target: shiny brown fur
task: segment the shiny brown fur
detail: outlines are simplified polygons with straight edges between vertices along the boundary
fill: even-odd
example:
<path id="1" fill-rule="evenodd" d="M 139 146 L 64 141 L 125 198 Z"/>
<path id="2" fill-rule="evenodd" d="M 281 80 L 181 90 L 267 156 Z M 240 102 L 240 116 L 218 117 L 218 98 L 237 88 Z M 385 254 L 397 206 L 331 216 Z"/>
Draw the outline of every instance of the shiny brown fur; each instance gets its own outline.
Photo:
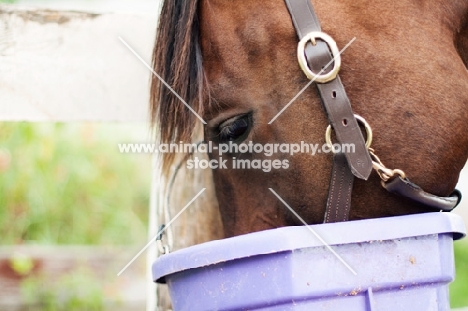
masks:
<path id="1" fill-rule="evenodd" d="M 444 1 L 405 0 L 392 2 L 381 0 L 318 0 L 313 3 L 324 31 L 332 36 L 342 49 L 354 36 L 356 40 L 343 54 L 340 75 L 355 112 L 365 118 L 374 130 L 373 147 L 387 166 L 404 170 L 411 180 L 430 192 L 443 196 L 452 193 L 468 155 L 468 74 L 465 66 L 468 62 L 468 1 Z M 209 124 L 205 128 L 205 139 L 210 140 L 212 128 L 221 121 L 240 114 L 253 112 L 253 127 L 247 139 L 257 143 L 324 143 L 324 131 L 328 123 L 316 89 L 313 85 L 296 100 L 271 126 L 267 123 L 309 82 L 299 68 L 296 58 L 297 37 L 289 14 L 283 0 L 172 0 L 165 1 L 153 61 L 155 70 L 179 92 Z M 226 237 L 281 226 L 301 224 L 267 188 L 272 188 L 309 223 L 322 223 L 330 177 L 331 155 L 322 154 L 313 156 L 301 154 L 289 158 L 290 168 L 265 173 L 260 170 L 214 170 L 214 180 Z M 356 180 L 352 196 L 351 220 L 424 212 L 424 208 L 388 193 L 381 187 L 379 178 L 373 173 L 368 181 Z M 152 85 L 152 115 L 159 127 L 162 142 L 190 141 L 198 120 L 154 78 Z M 171 166 L 172 156 L 166 156 L 164 166 Z M 245 159 L 261 155 L 244 155 Z"/>

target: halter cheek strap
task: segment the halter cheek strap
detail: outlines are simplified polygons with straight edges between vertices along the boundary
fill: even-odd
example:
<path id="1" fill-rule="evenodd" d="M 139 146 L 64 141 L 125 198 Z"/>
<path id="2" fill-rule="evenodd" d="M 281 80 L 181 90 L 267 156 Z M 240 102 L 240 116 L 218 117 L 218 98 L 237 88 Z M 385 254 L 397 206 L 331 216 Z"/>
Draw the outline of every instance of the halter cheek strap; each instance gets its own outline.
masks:
<path id="1" fill-rule="evenodd" d="M 354 176 L 349 168 L 345 157 L 343 153 L 334 154 L 333 165 L 329 188 L 328 198 L 325 212 L 324 221 L 325 223 L 347 221 L 348 219 L 351 206 L 351 196 L 354 180 Z"/>
<path id="2" fill-rule="evenodd" d="M 319 92 L 330 123 L 334 130 L 340 144 L 354 144 L 355 148 L 354 152 L 349 152 L 345 153 L 346 158 L 350 169 L 355 176 L 361 179 L 367 180 L 372 170 L 372 161 L 368 151 L 365 146 L 365 142 L 353 113 L 349 99 L 339 77 L 335 73 L 335 77 L 324 83 L 315 83 Z M 323 75 L 316 75 L 312 78 L 317 82 L 321 81 L 320 76 L 326 75 L 337 68 L 340 57 L 339 52 L 334 55 L 330 53 L 329 45 L 337 45 L 333 41 L 328 44 L 322 40 L 315 40 L 314 36 L 320 36 L 322 33 L 318 19 L 309 0 L 286 0 L 286 2 L 299 38 L 304 46 L 304 50 L 299 49 L 299 53 L 305 53 L 307 64 L 304 64 L 304 71 L 315 73 L 323 72 Z"/>
<path id="3" fill-rule="evenodd" d="M 315 82 L 331 126 L 334 130 L 340 144 L 353 144 L 356 152 L 339 153 L 334 155 L 333 165 L 328 197 L 324 218 L 324 222 L 348 221 L 351 204 L 351 198 L 354 176 L 367 181 L 373 167 L 382 179 L 382 186 L 391 193 L 405 197 L 425 206 L 431 211 L 450 211 L 456 207 L 462 198 L 458 190 L 448 197 L 441 197 L 428 193 L 405 177 L 403 172 L 399 170 L 390 170 L 385 167 L 374 153 L 369 153 L 371 131 L 369 126 L 368 136 L 369 142 L 365 142 L 338 73 L 341 62 L 340 54 L 333 39 L 321 31 L 320 24 L 310 0 L 285 0 L 298 36 L 300 41 L 298 47 L 298 60 L 301 68 L 309 79 Z M 366 126 L 366 131 L 368 126 L 362 118 Z"/>

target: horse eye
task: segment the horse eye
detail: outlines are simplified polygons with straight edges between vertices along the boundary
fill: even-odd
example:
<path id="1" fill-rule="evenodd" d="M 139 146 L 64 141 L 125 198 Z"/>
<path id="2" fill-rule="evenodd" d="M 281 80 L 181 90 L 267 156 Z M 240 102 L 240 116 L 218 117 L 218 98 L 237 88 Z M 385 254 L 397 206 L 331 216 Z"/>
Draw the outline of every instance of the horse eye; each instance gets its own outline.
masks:
<path id="1" fill-rule="evenodd" d="M 239 142 L 247 137 L 250 127 L 251 123 L 251 119 L 249 114 L 245 114 L 247 115 L 237 116 L 227 120 L 220 124 L 218 128 L 219 133 L 218 138 L 220 143 L 223 143 L 231 141 L 234 142 Z"/>

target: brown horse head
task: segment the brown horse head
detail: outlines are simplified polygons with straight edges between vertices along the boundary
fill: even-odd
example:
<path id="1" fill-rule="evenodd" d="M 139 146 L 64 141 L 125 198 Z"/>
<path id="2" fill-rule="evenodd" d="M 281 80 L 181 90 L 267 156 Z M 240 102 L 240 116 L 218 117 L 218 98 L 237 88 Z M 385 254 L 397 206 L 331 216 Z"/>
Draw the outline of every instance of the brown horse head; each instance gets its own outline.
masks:
<path id="1" fill-rule="evenodd" d="M 468 11 L 468 1 L 350 1 L 312 1 L 323 30 L 334 38 L 341 49 L 353 38 L 357 38 L 343 54 L 340 75 L 355 112 L 365 118 L 374 131 L 373 147 L 387 167 L 403 169 L 411 180 L 427 191 L 442 196 L 448 195 L 453 191 L 468 154 Z M 205 141 L 217 144 L 230 142 L 263 144 L 324 143 L 324 132 L 328 123 L 315 86 L 311 86 L 294 101 L 273 123 L 269 123 L 299 92 L 309 81 L 299 68 L 296 57 L 297 39 L 289 13 L 283 0 L 260 1 L 188 0 L 173 0 L 164 2 L 153 60 L 155 70 L 207 123 L 204 127 Z M 212 171 L 225 232 L 227 236 L 300 223 L 267 188 L 272 188 L 310 224 L 323 222 L 333 156 L 323 153 L 275 154 L 270 157 L 262 153 L 234 153 L 222 155 L 227 161 L 227 168 Z M 163 143 L 193 140 L 199 119 L 155 77 L 152 82 L 152 117 L 157 122 Z M 379 177 L 374 172 L 368 181 L 356 180 L 353 191 L 350 219 L 360 219 L 426 212 L 423 207 L 388 193 L 381 187 Z M 262 169 L 232 169 L 233 158 L 252 161 L 279 160 L 278 168 L 266 172 Z M 169 154 L 164 158 L 166 171 L 175 157 Z M 219 156 L 214 152 L 211 157 L 216 160 Z"/>

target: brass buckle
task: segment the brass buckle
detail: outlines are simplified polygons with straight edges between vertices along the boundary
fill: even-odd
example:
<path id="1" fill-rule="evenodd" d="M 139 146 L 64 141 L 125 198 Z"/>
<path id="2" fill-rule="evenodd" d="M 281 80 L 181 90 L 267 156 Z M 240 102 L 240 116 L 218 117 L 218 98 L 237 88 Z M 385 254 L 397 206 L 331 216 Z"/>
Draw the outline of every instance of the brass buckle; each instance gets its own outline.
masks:
<path id="1" fill-rule="evenodd" d="M 331 36 L 323 32 L 314 31 L 309 33 L 303 37 L 300 41 L 298 45 L 297 55 L 299 64 L 302 70 L 309 79 L 319 83 L 325 83 L 335 79 L 340 69 L 341 65 L 341 57 L 336 43 Z M 310 41 L 315 47 L 316 44 L 316 39 L 320 39 L 324 41 L 329 47 L 331 51 L 334 62 L 334 67 L 329 73 L 325 74 L 320 74 L 325 70 L 323 69 L 317 74 L 311 71 L 308 65 L 305 52 L 305 48 L 306 44 Z"/>

